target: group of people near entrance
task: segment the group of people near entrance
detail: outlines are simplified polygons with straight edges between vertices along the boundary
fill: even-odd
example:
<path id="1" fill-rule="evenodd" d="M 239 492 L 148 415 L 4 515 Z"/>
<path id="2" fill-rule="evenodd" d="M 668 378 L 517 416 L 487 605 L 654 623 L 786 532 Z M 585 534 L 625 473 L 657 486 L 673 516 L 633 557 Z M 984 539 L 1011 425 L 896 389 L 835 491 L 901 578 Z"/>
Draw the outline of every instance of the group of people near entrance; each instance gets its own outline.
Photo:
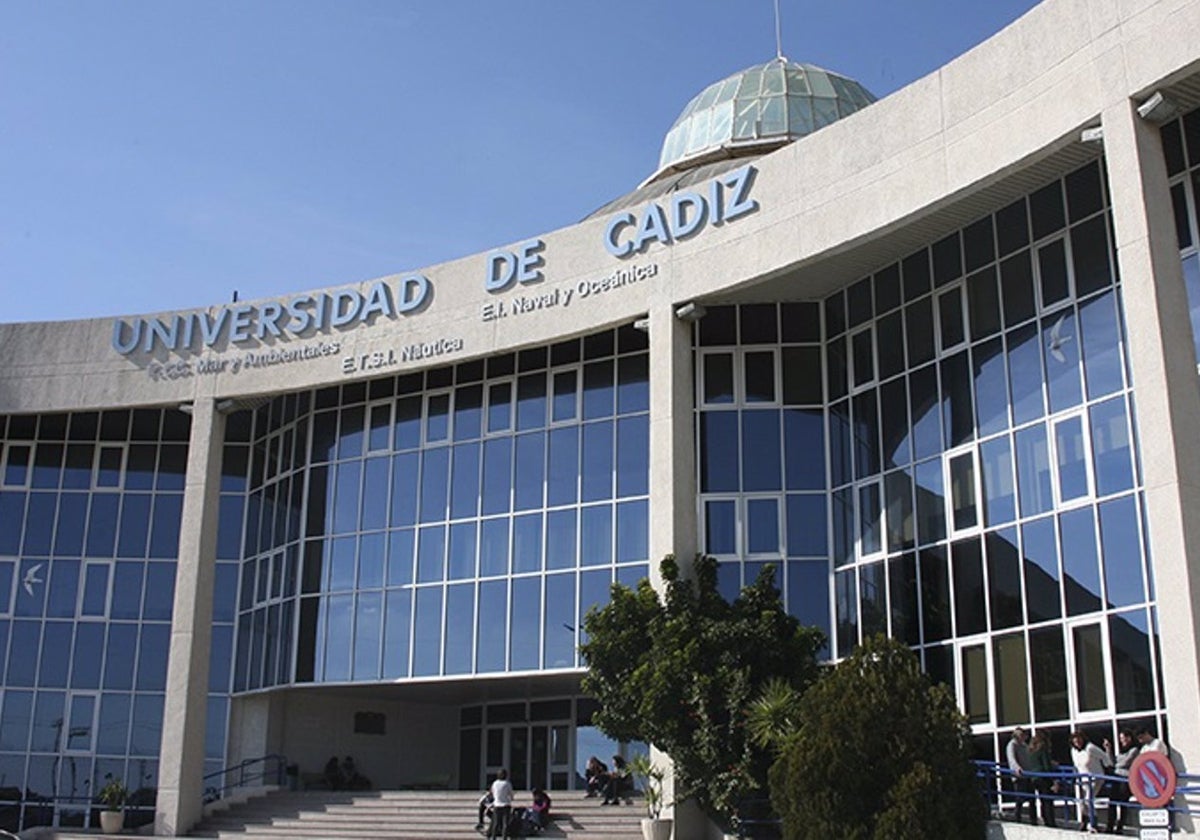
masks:
<path id="1" fill-rule="evenodd" d="M 506 769 L 500 769 L 495 780 L 479 801 L 476 830 L 485 830 L 488 838 L 524 837 L 538 834 L 547 826 L 552 802 L 549 796 L 542 788 L 534 788 L 531 793 L 532 801 L 529 806 L 515 806 L 515 794 Z"/>
<path id="2" fill-rule="evenodd" d="M 1081 829 L 1095 833 L 1099 828 L 1087 804 L 1097 797 L 1108 797 L 1109 803 L 1105 832 L 1114 833 L 1123 829 L 1131 808 L 1120 803 L 1128 802 L 1131 795 L 1128 779 L 1131 765 L 1140 752 L 1169 753 L 1165 745 L 1147 726 L 1136 730 L 1122 729 L 1118 736 L 1118 749 L 1114 756 L 1110 739 L 1104 738 L 1100 747 L 1091 742 L 1085 731 L 1077 730 L 1070 734 L 1071 754 L 1075 772 L 1083 777 L 1077 781 L 1079 799 L 1083 802 Z M 1034 802 L 1039 802 L 1042 821 L 1048 827 L 1057 827 L 1055 801 L 1067 795 L 1063 780 L 1047 774 L 1057 774 L 1060 769 L 1052 759 L 1050 741 L 1043 732 L 1036 733 L 1031 740 L 1026 729 L 1019 727 L 1014 730 L 1006 748 L 1006 762 L 1012 777 L 1016 821 L 1021 821 L 1024 809 L 1028 806 L 1030 823 L 1037 824 Z M 1117 777 L 1121 780 L 1094 778 L 1100 776 Z"/>

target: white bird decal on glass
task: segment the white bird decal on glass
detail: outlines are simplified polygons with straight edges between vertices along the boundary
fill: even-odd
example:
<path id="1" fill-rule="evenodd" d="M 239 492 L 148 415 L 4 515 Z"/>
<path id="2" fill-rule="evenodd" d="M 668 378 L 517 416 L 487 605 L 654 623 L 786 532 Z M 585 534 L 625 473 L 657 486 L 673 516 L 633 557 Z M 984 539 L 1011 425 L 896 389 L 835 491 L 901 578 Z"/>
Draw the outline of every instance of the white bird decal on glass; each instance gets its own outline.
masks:
<path id="1" fill-rule="evenodd" d="M 44 564 L 40 563 L 28 569 L 22 581 L 24 588 L 29 595 L 33 596 L 33 585 L 43 583 L 43 579 L 37 577 L 38 572 L 41 570 Z"/>
<path id="2" fill-rule="evenodd" d="M 1049 341 L 1047 347 L 1048 350 L 1055 360 L 1061 363 L 1066 363 L 1066 357 L 1062 350 L 1063 346 L 1073 338 L 1069 335 L 1062 335 L 1063 326 L 1067 316 L 1063 314 L 1051 329 Z"/>

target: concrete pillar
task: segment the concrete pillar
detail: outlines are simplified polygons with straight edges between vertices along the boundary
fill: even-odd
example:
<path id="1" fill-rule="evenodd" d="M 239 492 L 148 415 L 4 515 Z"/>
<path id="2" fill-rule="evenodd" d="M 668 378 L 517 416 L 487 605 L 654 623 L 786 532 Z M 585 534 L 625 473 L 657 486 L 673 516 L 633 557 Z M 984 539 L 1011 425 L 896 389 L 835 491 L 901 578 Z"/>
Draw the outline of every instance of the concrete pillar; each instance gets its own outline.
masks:
<path id="1" fill-rule="evenodd" d="M 1128 338 L 1128 349 L 1136 397 L 1136 411 L 1157 602 L 1166 706 L 1170 725 L 1169 739 L 1180 769 L 1200 766 L 1200 715 L 1195 698 L 1200 697 L 1200 541 L 1200 394 L 1189 314 L 1159 128 L 1139 117 L 1133 104 L 1125 100 L 1108 107 L 1101 115 Z"/>
<path id="2" fill-rule="evenodd" d="M 183 836 L 200 817 L 202 804 L 208 683 L 220 476 L 225 417 L 216 411 L 213 399 L 196 399 L 193 408 L 179 546 L 165 703 L 155 824 L 156 836 Z"/>
<path id="3" fill-rule="evenodd" d="M 697 487 L 692 340 L 692 324 L 675 317 L 675 305 L 668 301 L 656 302 L 649 313 L 651 414 L 650 419 L 650 460 L 649 541 L 651 580 L 661 590 L 658 560 L 673 553 L 686 570 L 697 550 Z"/>
<path id="4" fill-rule="evenodd" d="M 675 314 L 676 305 L 668 300 L 656 302 L 649 313 L 651 418 L 650 423 L 650 557 L 651 581 L 661 593 L 663 583 L 657 562 L 665 555 L 674 554 L 686 574 L 698 547 L 697 502 L 698 493 L 697 482 L 692 335 L 693 323 L 679 320 Z M 674 818 L 674 837 L 700 839 L 708 836 L 713 829 L 705 815 L 692 803 L 675 803 L 673 777 L 669 771 L 664 783 L 665 802 L 670 806 L 663 813 Z M 670 768 L 670 757 L 653 748 L 651 757 L 656 764 Z"/>

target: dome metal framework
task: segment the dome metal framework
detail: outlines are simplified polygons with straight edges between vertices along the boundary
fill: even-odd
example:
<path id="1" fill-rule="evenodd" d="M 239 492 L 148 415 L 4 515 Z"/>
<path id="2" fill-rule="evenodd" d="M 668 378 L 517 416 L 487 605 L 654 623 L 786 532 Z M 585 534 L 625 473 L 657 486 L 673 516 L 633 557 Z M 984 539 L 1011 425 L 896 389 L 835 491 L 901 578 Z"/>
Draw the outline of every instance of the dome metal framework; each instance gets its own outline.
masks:
<path id="1" fill-rule="evenodd" d="M 684 109 L 664 139 L 657 172 L 651 179 L 707 161 L 713 157 L 765 151 L 764 146 L 779 146 L 807 135 L 876 101 L 876 97 L 856 81 L 812 65 L 776 58 L 764 64 L 753 66 L 706 87 Z"/>

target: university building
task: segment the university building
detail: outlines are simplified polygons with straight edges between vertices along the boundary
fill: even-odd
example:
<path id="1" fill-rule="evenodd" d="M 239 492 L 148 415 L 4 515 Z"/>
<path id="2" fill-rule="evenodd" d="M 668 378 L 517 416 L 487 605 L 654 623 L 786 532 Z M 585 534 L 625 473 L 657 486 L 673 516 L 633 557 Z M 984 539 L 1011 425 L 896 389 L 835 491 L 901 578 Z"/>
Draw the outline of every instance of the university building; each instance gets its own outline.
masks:
<path id="1" fill-rule="evenodd" d="M 1113 737 L 1116 727 L 1148 721 L 1168 736 L 1182 768 L 1200 767 L 1200 394 L 1196 367 L 1200 321 L 1200 0 L 1050 0 L 942 69 L 879 101 L 850 78 L 779 58 L 704 88 L 668 132 L 655 173 L 576 225 L 379 280 L 191 311 L 0 326 L 0 810 L 5 826 L 89 823 L 88 801 L 110 773 L 155 802 L 158 834 L 182 833 L 196 821 L 211 772 L 274 753 L 316 774 L 330 757 L 349 755 L 378 788 L 431 783 L 474 790 L 503 765 L 520 787 L 578 788 L 587 756 L 612 754 L 580 689 L 582 616 L 617 583 L 656 577 L 660 557 L 714 554 L 729 596 L 772 562 L 789 612 L 827 632 L 831 660 L 878 631 L 909 643 L 930 675 L 953 687 L 983 757 L 997 755 L 1015 725 L 1051 730 L 1061 748 L 1071 727 Z"/>

